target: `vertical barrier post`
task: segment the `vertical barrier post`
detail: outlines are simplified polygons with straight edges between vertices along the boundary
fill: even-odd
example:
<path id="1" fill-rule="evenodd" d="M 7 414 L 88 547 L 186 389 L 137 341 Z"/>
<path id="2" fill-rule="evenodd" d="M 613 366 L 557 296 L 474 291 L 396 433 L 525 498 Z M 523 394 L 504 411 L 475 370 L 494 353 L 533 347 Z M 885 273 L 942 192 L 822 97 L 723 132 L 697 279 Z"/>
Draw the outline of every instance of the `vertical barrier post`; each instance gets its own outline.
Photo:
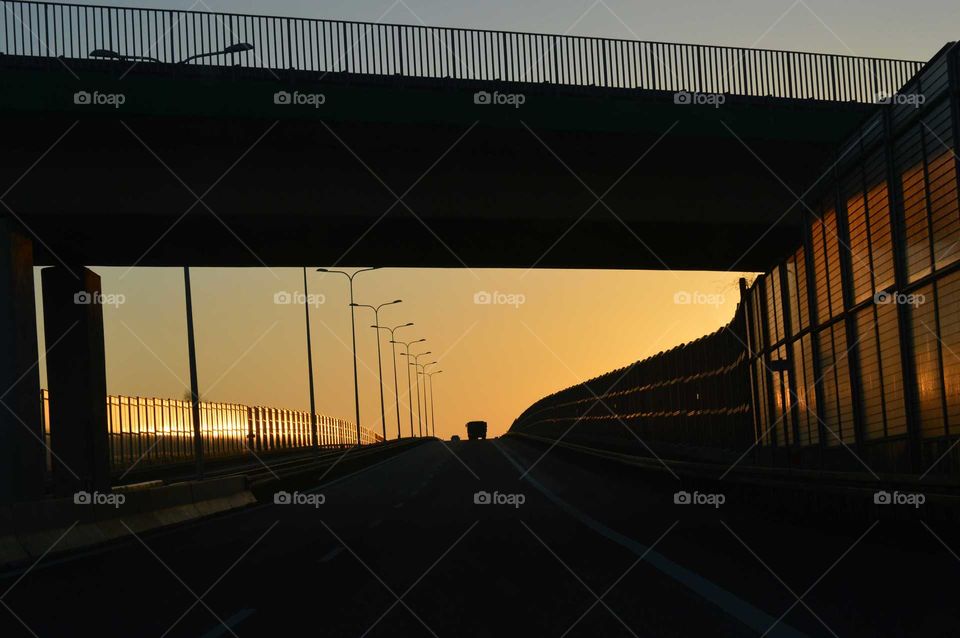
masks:
<path id="1" fill-rule="evenodd" d="M 101 283 L 99 276 L 84 267 L 70 269 L 58 266 L 45 269 L 42 274 L 44 327 L 47 347 L 47 375 L 50 394 L 51 446 L 58 463 L 54 464 L 55 493 L 67 496 L 80 490 L 105 490 L 110 486 L 106 407 L 106 382 Z"/>
<path id="2" fill-rule="evenodd" d="M 0 504 L 39 498 L 43 488 L 45 461 L 45 448 L 40 406 L 36 398 L 40 395 L 40 379 L 36 364 L 38 358 L 33 270 L 33 242 L 15 226 L 12 219 L 0 216 L 0 383 L 6 392 L 0 410 Z"/>

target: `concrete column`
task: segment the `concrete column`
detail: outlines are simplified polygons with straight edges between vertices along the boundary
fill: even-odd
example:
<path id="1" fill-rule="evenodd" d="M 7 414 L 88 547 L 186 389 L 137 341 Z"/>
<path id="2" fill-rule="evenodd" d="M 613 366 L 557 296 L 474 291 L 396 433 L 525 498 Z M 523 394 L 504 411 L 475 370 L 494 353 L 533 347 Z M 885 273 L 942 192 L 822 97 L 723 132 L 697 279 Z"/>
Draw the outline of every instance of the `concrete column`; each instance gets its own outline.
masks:
<path id="1" fill-rule="evenodd" d="M 79 490 L 103 490 L 109 487 L 109 454 L 107 426 L 105 357 L 101 283 L 98 275 L 86 268 L 74 267 L 71 272 L 60 266 L 43 269 L 42 276 L 44 327 L 47 349 L 47 373 L 50 396 L 50 415 L 52 448 L 60 462 L 54 462 L 54 485 L 56 494 L 67 495 Z"/>
<path id="2" fill-rule="evenodd" d="M 0 503 L 10 503 L 34 499 L 42 495 L 46 453 L 41 422 L 37 335 L 33 272 L 33 241 L 20 231 L 9 217 L 0 217 Z"/>

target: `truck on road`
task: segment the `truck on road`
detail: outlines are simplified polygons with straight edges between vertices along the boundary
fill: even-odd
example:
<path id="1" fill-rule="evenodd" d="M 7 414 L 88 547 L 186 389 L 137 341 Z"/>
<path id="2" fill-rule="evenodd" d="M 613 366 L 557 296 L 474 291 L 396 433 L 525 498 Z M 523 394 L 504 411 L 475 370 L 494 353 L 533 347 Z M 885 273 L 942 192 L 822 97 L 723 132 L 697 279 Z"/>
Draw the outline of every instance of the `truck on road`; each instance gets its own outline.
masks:
<path id="1" fill-rule="evenodd" d="M 487 423 L 484 421 L 471 421 L 466 424 L 469 441 L 470 440 L 485 439 L 487 432 Z"/>

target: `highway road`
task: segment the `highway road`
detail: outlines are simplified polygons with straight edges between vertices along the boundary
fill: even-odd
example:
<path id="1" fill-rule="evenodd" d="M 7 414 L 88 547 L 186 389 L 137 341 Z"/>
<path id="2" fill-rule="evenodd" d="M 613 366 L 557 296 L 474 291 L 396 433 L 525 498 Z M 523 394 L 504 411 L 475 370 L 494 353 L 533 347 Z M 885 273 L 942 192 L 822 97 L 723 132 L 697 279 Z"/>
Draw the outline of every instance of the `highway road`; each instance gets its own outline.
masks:
<path id="1" fill-rule="evenodd" d="M 68 557 L 48 557 L 34 567 L 0 575 L 0 636 L 159 636 L 182 637 L 319 635 L 330 636 L 801 636 L 960 636 L 955 587 L 960 571 L 958 533 L 942 526 L 878 522 L 836 527 L 829 521 L 785 524 L 750 509 L 673 504 L 680 483 L 666 472 L 658 476 L 579 457 L 573 452 L 508 438 L 475 442 L 429 442 L 350 475 L 323 482 L 300 494 L 302 503 L 266 503 L 177 528 L 131 538 L 112 546 Z M 491 503 L 476 503 L 478 492 L 490 493 Z"/>

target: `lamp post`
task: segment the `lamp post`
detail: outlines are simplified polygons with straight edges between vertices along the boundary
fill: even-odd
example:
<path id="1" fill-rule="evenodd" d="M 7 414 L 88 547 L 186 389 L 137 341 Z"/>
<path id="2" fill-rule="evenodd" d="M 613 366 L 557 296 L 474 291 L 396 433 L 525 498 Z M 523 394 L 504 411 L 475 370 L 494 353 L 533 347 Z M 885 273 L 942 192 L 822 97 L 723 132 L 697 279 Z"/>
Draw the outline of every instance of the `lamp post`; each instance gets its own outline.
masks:
<path id="1" fill-rule="evenodd" d="M 408 398 L 409 418 L 411 438 L 414 436 L 412 406 L 412 404 L 409 399 L 411 395 L 411 379 L 409 367 L 407 365 L 408 387 Z M 401 344 L 405 346 L 405 351 L 404 356 L 409 357 L 409 347 L 414 344 L 424 342 L 427 340 L 422 338 L 417 340 L 408 342 L 398 341 L 393 341 L 393 343 Z"/>
<path id="2" fill-rule="evenodd" d="M 198 386 L 198 377 L 194 328 L 191 284 L 189 267 L 184 265 L 184 282 L 188 346 L 188 352 L 191 392 L 191 413 L 193 424 L 194 450 L 196 465 L 197 479 L 201 481 L 204 477 L 204 454 L 200 414 L 200 402 Z"/>
<path id="3" fill-rule="evenodd" d="M 160 63 L 160 60 L 152 56 L 132 55 L 123 55 L 115 51 L 108 49 L 94 49 L 87 54 L 92 58 L 105 59 L 112 59 L 122 61 L 126 61 L 130 60 L 135 61 L 144 61 Z"/>
<path id="4" fill-rule="evenodd" d="M 420 388 L 419 377 L 416 377 L 415 382 L 417 391 L 418 405 L 418 420 L 420 436 L 423 437 L 423 411 L 420 406 Z M 419 360 L 418 358 L 432 353 L 428 351 L 414 355 L 407 354 L 408 360 L 412 357 L 414 362 L 410 365 L 417 367 L 420 367 Z"/>
<path id="5" fill-rule="evenodd" d="M 434 398 L 434 392 L 432 386 L 432 381 L 433 375 L 439 374 L 443 372 L 442 370 L 437 370 L 429 373 L 424 373 L 428 380 L 430 399 L 430 421 L 432 425 L 431 432 L 432 436 L 436 436 L 435 431 L 435 421 Z"/>
<path id="6" fill-rule="evenodd" d="M 352 273 L 336 270 L 331 270 L 323 268 L 318 268 L 316 272 L 341 274 L 347 277 L 349 282 L 351 321 L 353 364 L 353 370 L 355 397 L 355 411 L 357 442 L 358 447 L 361 443 L 361 432 L 359 398 L 357 360 L 355 320 L 354 291 L 354 279 L 359 273 L 375 270 L 376 266 L 357 270 Z"/>
<path id="7" fill-rule="evenodd" d="M 304 266 L 303 271 L 304 297 L 307 357 L 309 386 L 311 432 L 311 442 L 314 455 L 318 455 L 319 451 L 318 429 L 316 417 L 314 378 L 312 355 L 311 335 L 309 315 L 309 297 L 306 268 Z"/>
<path id="8" fill-rule="evenodd" d="M 377 340 L 378 368 L 380 392 L 381 414 L 382 429 L 384 441 L 387 439 L 385 417 L 382 370 L 382 363 L 380 341 L 380 334 L 378 330 L 376 334 Z M 397 298 L 396 300 L 380 304 L 376 306 L 365 304 L 350 303 L 351 307 L 363 307 L 373 309 L 375 316 L 375 325 L 379 325 L 379 309 L 385 306 L 397 304 L 403 301 Z"/>
<path id="9" fill-rule="evenodd" d="M 431 429 L 436 429 L 431 427 L 432 419 L 432 410 L 428 411 L 427 408 L 427 392 L 428 388 L 426 384 L 424 387 L 424 409 L 427 414 L 426 422 L 427 424 L 427 432 L 430 436 Z M 426 378 L 427 372 L 427 368 L 432 365 L 437 365 L 437 360 L 421 366 L 421 372 Z"/>
<path id="10" fill-rule="evenodd" d="M 425 420 L 427 434 L 430 435 L 430 414 L 427 410 L 427 388 L 424 384 L 423 395 L 423 410 L 426 415 L 424 420 Z M 426 377 L 426 368 L 439 362 L 434 361 L 426 364 L 411 363 L 410 365 L 417 367 L 418 380 L 420 375 Z"/>
<path id="11" fill-rule="evenodd" d="M 94 49 L 88 54 L 90 58 L 111 59 L 122 61 L 146 61 L 160 63 L 161 61 L 156 57 L 140 55 L 130 55 L 122 54 L 110 49 Z M 179 64 L 184 64 L 195 59 L 220 55 L 228 55 L 241 53 L 255 49 L 253 45 L 245 42 L 229 45 L 221 50 L 210 52 L 204 52 L 192 55 L 176 63 Z"/>
<path id="12" fill-rule="evenodd" d="M 241 53 L 252 50 L 254 48 L 252 44 L 246 43 L 237 43 L 229 45 L 220 51 L 200 53 L 189 56 L 178 62 L 178 64 L 184 64 L 195 59 L 220 55 L 225 55 Z"/>
<path id="13" fill-rule="evenodd" d="M 399 403 L 399 394 L 397 378 L 396 357 L 396 350 L 395 331 L 401 328 L 415 325 L 411 322 L 393 327 L 388 327 L 376 325 L 370 326 L 378 330 L 387 330 L 390 334 L 390 340 L 392 351 L 393 368 L 395 385 L 395 395 L 396 411 L 398 431 L 398 439 L 401 439 L 401 429 Z"/>

